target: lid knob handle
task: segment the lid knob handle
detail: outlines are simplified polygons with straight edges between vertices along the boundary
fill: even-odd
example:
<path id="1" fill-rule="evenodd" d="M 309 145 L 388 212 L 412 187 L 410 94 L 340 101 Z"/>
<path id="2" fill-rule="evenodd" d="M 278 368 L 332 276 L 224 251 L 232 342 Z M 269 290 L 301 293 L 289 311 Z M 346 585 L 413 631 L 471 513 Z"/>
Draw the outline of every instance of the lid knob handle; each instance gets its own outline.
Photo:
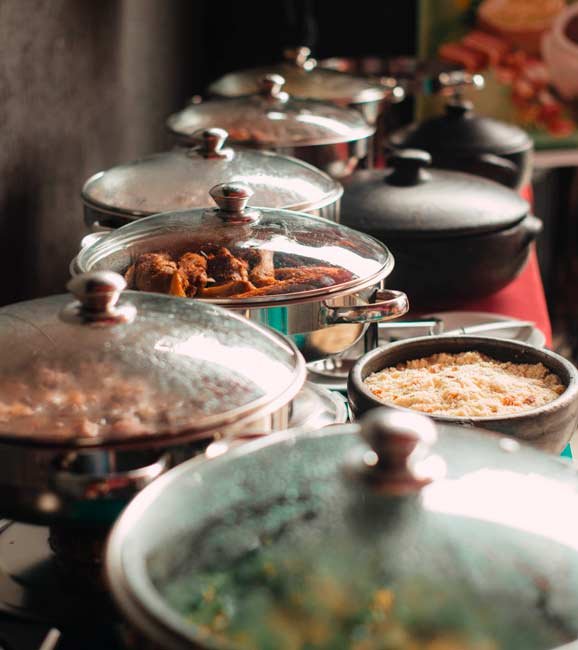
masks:
<path id="1" fill-rule="evenodd" d="M 311 57 L 311 51 L 309 47 L 303 46 L 296 46 L 298 47 L 288 48 L 284 50 L 284 56 L 285 60 L 307 71 L 309 71 L 316 67 L 317 61 Z"/>
<path id="2" fill-rule="evenodd" d="M 259 83 L 259 93 L 266 98 L 283 101 L 287 101 L 288 97 L 288 93 L 281 91 L 285 83 L 285 78 L 277 74 L 271 73 L 264 76 Z"/>
<path id="3" fill-rule="evenodd" d="M 117 306 L 121 293 L 126 287 L 126 280 L 120 275 L 111 271 L 95 271 L 78 275 L 68 282 L 67 288 L 77 300 L 65 307 L 61 315 L 64 321 L 85 324 L 93 324 L 110 325 L 131 322 L 136 317 L 136 308 L 131 304 Z"/>
<path id="4" fill-rule="evenodd" d="M 429 175 L 424 170 L 424 168 L 430 166 L 432 161 L 431 156 L 428 152 L 416 149 L 405 149 L 394 152 L 388 159 L 388 165 L 394 169 L 385 179 L 388 184 L 402 186 L 407 186 L 416 185 L 429 179 Z"/>
<path id="5" fill-rule="evenodd" d="M 446 115 L 450 118 L 458 119 L 471 114 L 474 107 L 471 101 L 459 98 L 456 98 L 447 102 L 445 107 Z"/>
<path id="6" fill-rule="evenodd" d="M 209 194 L 218 206 L 217 214 L 220 218 L 229 223 L 246 223 L 255 222 L 259 219 L 260 213 L 258 210 L 251 209 L 247 207 L 248 202 L 253 195 L 252 189 L 243 183 L 231 182 L 217 185 L 210 189 Z"/>
<path id="7" fill-rule="evenodd" d="M 205 158 L 210 159 L 212 158 L 227 159 L 232 159 L 232 150 L 223 148 L 228 136 L 228 132 L 220 128 L 208 128 L 195 131 L 192 135 L 193 140 L 199 143 L 196 150 Z"/>
<path id="8" fill-rule="evenodd" d="M 361 421 L 361 437 L 370 447 L 356 461 L 356 474 L 380 490 L 393 494 L 405 494 L 415 492 L 445 473 L 445 463 L 439 456 L 431 455 L 431 448 L 437 440 L 437 427 L 432 419 L 417 413 L 408 413 L 389 408 L 378 408 L 369 412 Z"/>
<path id="9" fill-rule="evenodd" d="M 450 70 L 441 72 L 433 82 L 433 92 L 452 96 L 459 98 L 464 89 L 469 87 L 478 90 L 482 90 L 485 85 L 485 80 L 482 74 L 476 73 L 471 73 L 464 70 Z"/>

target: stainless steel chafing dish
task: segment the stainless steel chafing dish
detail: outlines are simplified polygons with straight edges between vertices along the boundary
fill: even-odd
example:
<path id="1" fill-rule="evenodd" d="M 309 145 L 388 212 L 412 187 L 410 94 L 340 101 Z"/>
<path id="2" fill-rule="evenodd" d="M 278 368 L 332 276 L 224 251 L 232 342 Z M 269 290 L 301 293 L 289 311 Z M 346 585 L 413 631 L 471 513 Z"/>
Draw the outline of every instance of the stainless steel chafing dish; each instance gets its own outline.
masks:
<path id="1" fill-rule="evenodd" d="M 188 148 L 180 148 L 126 163 L 98 173 L 88 179 L 82 190 L 85 223 L 90 229 L 116 228 L 154 213 L 208 207 L 207 187 L 233 180 L 250 184 L 253 188 L 258 206 L 307 212 L 337 221 L 339 216 L 339 203 L 343 190 L 340 184 L 326 174 L 303 161 L 269 152 L 225 146 L 228 135 L 223 129 L 207 128 L 194 133 L 195 144 Z"/>
<path id="2" fill-rule="evenodd" d="M 331 103 L 293 97 L 284 90 L 285 79 L 277 74 L 267 74 L 259 83 L 259 93 L 237 98 L 216 98 L 203 102 L 193 103 L 168 118 L 167 127 L 180 143 L 190 146 L 194 142 L 198 130 L 210 127 L 224 128 L 229 134 L 229 142 L 258 149 L 271 150 L 307 161 L 337 179 L 347 177 L 359 166 L 370 166 L 372 162 L 372 151 L 371 140 L 376 128 L 369 125 L 358 111 Z"/>
<path id="3" fill-rule="evenodd" d="M 350 106 L 359 110 L 369 124 L 375 125 L 387 104 L 401 101 L 406 96 L 403 89 L 392 77 L 380 80 L 367 78 L 320 67 L 312 56 L 309 48 L 301 46 L 285 50 L 285 60 L 277 65 L 232 72 L 225 75 L 211 84 L 209 90 L 210 94 L 227 97 L 235 97 L 252 94 L 258 91 L 260 80 L 269 73 L 280 74 L 286 81 L 285 89 L 291 96 L 303 99 L 313 99 L 330 102 L 343 106 Z"/>
<path id="4" fill-rule="evenodd" d="M 291 404 L 305 381 L 305 362 L 293 344 L 282 336 L 212 304 L 184 301 L 157 294 L 121 291 L 126 282 L 115 273 L 97 272 L 76 277 L 68 285 L 78 300 L 64 294 L 0 308 L 0 344 L 2 348 L 0 388 L 0 511 L 7 517 L 38 522 L 109 523 L 136 492 L 174 464 L 204 450 L 213 440 L 284 429 L 290 424 Z"/>
<path id="5" fill-rule="evenodd" d="M 398 317 L 408 310 L 406 294 L 382 288 L 384 281 L 393 269 L 394 259 L 386 247 L 373 238 L 324 219 L 288 211 L 247 207 L 252 190 L 241 184 L 224 184 L 210 190 L 218 208 L 175 212 L 153 216 L 122 228 L 83 248 L 70 266 L 72 274 L 102 269 L 126 273 L 129 268 L 137 288 L 174 294 L 174 279 L 181 289 L 175 294 L 209 300 L 290 336 L 309 362 L 344 351 L 361 338 L 369 324 Z M 214 255 L 224 263 L 232 260 L 244 275 L 231 275 L 212 284 L 208 284 L 221 269 L 211 270 L 211 261 L 205 261 L 199 275 L 205 279 L 200 284 L 182 267 L 181 255 L 191 250 L 205 257 Z M 269 274 L 264 283 L 253 278 L 252 255 L 259 261 L 259 270 Z M 135 265 L 140 259 L 163 266 L 158 272 Z M 160 253 L 160 258 L 141 258 L 143 254 Z M 231 287 L 236 288 L 237 296 L 230 292 Z"/>

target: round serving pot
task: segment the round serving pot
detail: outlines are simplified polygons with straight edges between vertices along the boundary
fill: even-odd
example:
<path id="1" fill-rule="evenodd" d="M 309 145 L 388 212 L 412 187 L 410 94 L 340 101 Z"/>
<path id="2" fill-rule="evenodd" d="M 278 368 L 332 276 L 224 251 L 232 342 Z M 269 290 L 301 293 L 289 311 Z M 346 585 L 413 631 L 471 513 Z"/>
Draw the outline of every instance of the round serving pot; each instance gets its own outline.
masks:
<path id="1" fill-rule="evenodd" d="M 573 364 L 554 352 L 510 339 L 494 339 L 486 337 L 438 335 L 405 340 L 390 344 L 370 352 L 360 358 L 353 367 L 348 378 L 348 394 L 353 412 L 358 416 L 384 404 L 364 385 L 364 380 L 371 374 L 403 362 L 444 352 L 451 353 L 478 351 L 500 361 L 532 364 L 541 363 L 553 373 L 559 377 L 566 389 L 557 399 L 540 407 L 514 414 L 486 417 L 464 417 L 433 415 L 433 419 L 439 422 L 472 426 L 500 432 L 514 437 L 544 451 L 560 454 L 575 432 L 578 419 L 578 371 Z M 392 406 L 397 409 L 412 412 L 408 409 Z"/>
<path id="2" fill-rule="evenodd" d="M 328 265 L 345 269 L 351 279 L 333 284 L 327 281 L 314 289 L 248 298 L 223 297 L 207 299 L 249 319 L 271 327 L 290 337 L 309 362 L 346 350 L 363 336 L 369 324 L 395 318 L 404 314 L 409 308 L 405 293 L 383 289 L 384 281 L 393 269 L 394 259 L 385 246 L 372 238 L 329 221 L 308 215 L 286 211 L 248 208 L 247 203 L 251 195 L 251 189 L 241 184 L 224 184 L 211 189 L 211 195 L 218 205 L 217 209 L 184 211 L 153 216 L 117 230 L 84 247 L 72 262 L 70 266 L 72 275 L 93 270 L 111 270 L 123 273 L 144 253 L 163 251 L 186 250 L 187 242 L 194 246 L 201 242 L 245 249 L 264 250 L 277 256 L 299 254 L 299 260 L 290 265 Z"/>
<path id="3" fill-rule="evenodd" d="M 286 79 L 276 74 L 268 74 L 261 80 L 258 94 L 238 98 L 214 99 L 203 102 L 196 101 L 168 118 L 167 127 L 182 145 L 191 146 L 199 130 L 214 126 L 228 131 L 230 142 L 243 146 L 274 151 L 280 154 L 301 159 L 322 170 L 334 178 L 341 179 L 348 176 L 358 167 L 372 167 L 372 153 L 371 140 L 375 131 L 356 110 L 325 102 L 292 98 L 283 88 Z"/>
<path id="4" fill-rule="evenodd" d="M 258 92 L 260 82 L 265 75 L 272 73 L 278 74 L 286 80 L 285 88 L 291 96 L 302 99 L 310 99 L 331 102 L 341 106 L 350 106 L 359 110 L 370 125 L 374 125 L 386 104 L 401 101 L 405 96 L 403 89 L 391 78 L 382 82 L 319 67 L 309 48 L 302 46 L 288 49 L 284 53 L 285 61 L 277 65 L 251 69 L 229 73 L 215 81 L 209 87 L 209 92 L 214 95 L 224 97 L 236 97 L 250 95 Z"/>
<path id="5" fill-rule="evenodd" d="M 572 467 L 508 438 L 448 424 L 434 423 L 424 416 L 379 409 L 355 425 L 335 427 L 305 436 L 279 434 L 232 450 L 212 460 L 192 460 L 171 471 L 133 500 L 113 529 L 106 552 L 106 574 L 115 602 L 140 638 L 139 646 L 175 650 L 253 647 L 283 650 L 297 647 L 350 648 L 363 641 L 364 647 L 431 648 L 575 649 L 578 636 L 578 554 L 575 531 L 567 514 L 578 507 L 578 476 Z"/>
<path id="6" fill-rule="evenodd" d="M 542 229 L 541 221 L 528 213 L 529 207 L 516 193 L 492 181 L 468 174 L 434 169 L 426 171 L 432 160 L 428 153 L 416 150 L 403 150 L 390 157 L 391 169 L 386 172 L 371 170 L 357 171 L 346 184 L 342 204 L 342 223 L 388 243 L 397 261 L 391 281 L 412 296 L 412 308 L 419 310 L 459 307 L 463 301 L 487 296 L 505 287 L 521 272 L 527 260 L 531 245 Z"/>
<path id="7" fill-rule="evenodd" d="M 119 295 L 126 282 L 118 274 L 102 272 L 77 276 L 68 284 L 78 301 L 65 294 L 0 308 L 0 342 L 4 348 L 0 394 L 0 511 L 13 519 L 45 523 L 110 523 L 134 494 L 173 465 L 200 453 L 215 439 L 260 435 L 287 428 L 291 421 L 291 405 L 305 382 L 305 362 L 293 344 L 282 336 L 213 305 L 201 303 L 187 304 L 179 299 L 149 293 L 127 292 Z"/>
<path id="8" fill-rule="evenodd" d="M 525 131 L 517 126 L 475 114 L 472 102 L 454 98 L 446 103 L 445 114 L 428 120 L 405 127 L 391 134 L 389 138 L 389 146 L 395 149 L 419 149 L 427 151 L 431 155 L 433 165 L 438 168 L 464 172 L 488 178 L 514 189 L 519 189 L 531 181 L 533 141 Z"/>
<path id="9" fill-rule="evenodd" d="M 204 128 L 196 131 L 191 137 L 195 144 L 187 148 L 178 147 L 172 150 L 133 161 L 99 172 L 88 179 L 82 189 L 85 223 L 92 230 L 110 230 L 153 214 L 170 211 L 208 207 L 206 188 L 232 180 L 251 183 L 259 206 L 299 211 L 338 221 L 340 200 L 343 190 L 338 182 L 306 162 L 269 151 L 257 151 L 240 147 L 224 147 L 229 134 L 220 128 Z"/>

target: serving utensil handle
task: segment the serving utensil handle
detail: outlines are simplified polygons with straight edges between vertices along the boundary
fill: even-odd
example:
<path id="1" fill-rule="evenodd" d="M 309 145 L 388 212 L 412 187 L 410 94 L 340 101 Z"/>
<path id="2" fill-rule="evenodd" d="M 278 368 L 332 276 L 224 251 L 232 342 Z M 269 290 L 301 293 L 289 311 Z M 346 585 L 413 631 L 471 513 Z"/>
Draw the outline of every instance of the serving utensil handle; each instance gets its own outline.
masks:
<path id="1" fill-rule="evenodd" d="M 401 316 L 407 313 L 409 309 L 409 301 L 407 296 L 403 291 L 389 290 L 378 290 L 376 293 L 376 298 L 375 302 L 368 304 L 334 307 L 324 304 L 326 324 L 357 323 L 371 323 L 392 320 Z"/>

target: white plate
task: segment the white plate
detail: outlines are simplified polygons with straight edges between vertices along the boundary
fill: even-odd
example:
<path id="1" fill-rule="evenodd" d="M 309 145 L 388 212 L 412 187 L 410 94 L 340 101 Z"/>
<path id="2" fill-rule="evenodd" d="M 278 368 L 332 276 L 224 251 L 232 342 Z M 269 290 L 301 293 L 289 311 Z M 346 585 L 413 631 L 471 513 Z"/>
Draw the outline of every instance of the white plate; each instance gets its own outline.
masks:
<path id="1" fill-rule="evenodd" d="M 493 313 L 458 311 L 449 311 L 426 315 L 424 318 L 433 317 L 443 320 L 444 331 L 449 331 L 463 327 L 467 327 L 480 324 L 516 320 L 510 317 Z M 546 340 L 545 334 L 539 329 L 535 327 L 529 328 L 525 327 L 518 330 L 511 328 L 505 329 L 501 331 L 476 334 L 471 335 L 485 336 L 493 338 L 506 338 L 521 341 L 539 347 L 544 347 Z"/>

